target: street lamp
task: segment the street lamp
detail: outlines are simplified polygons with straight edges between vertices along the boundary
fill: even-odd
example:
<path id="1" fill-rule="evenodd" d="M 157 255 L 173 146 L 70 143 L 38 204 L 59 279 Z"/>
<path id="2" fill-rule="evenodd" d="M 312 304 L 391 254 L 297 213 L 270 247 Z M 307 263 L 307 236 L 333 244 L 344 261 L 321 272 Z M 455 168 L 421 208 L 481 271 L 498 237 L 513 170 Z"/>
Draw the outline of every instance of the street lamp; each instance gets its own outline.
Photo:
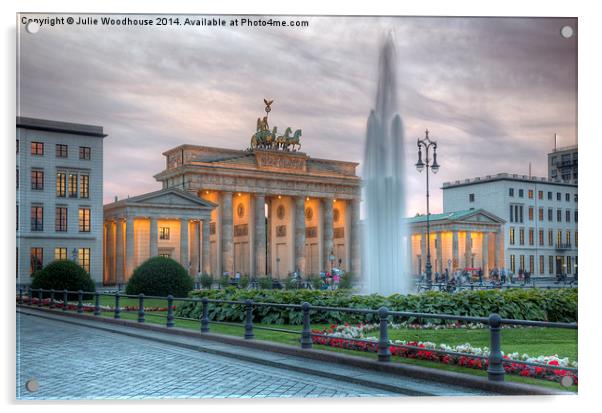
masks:
<path id="1" fill-rule="evenodd" d="M 433 173 L 437 173 L 439 169 L 439 165 L 437 162 L 437 143 L 429 138 L 428 128 L 425 132 L 425 139 L 417 139 L 418 153 L 418 160 L 415 166 L 419 173 L 426 167 L 426 202 L 427 212 L 426 210 L 427 218 L 427 241 L 426 274 L 427 282 L 430 286 L 432 283 L 432 269 L 430 251 L 430 220 L 429 197 L 429 167 Z M 423 147 L 425 151 L 425 163 L 422 159 L 422 151 Z M 432 163 L 429 154 L 431 147 L 433 152 Z"/>

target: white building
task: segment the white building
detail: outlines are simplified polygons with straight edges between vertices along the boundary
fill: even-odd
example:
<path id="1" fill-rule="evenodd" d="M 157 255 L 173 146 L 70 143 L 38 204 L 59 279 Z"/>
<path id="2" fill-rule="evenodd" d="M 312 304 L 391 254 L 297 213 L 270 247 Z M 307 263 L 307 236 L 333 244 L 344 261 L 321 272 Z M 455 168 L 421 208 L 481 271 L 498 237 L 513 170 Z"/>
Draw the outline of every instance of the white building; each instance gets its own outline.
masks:
<path id="1" fill-rule="evenodd" d="M 105 135 L 102 127 L 21 117 L 17 117 L 16 162 L 16 178 L 17 264 L 16 275 L 18 284 L 30 284 L 32 272 L 57 259 L 73 259 L 88 271 L 97 284 L 102 282 L 103 268 L 103 207 L 102 203 L 103 189 L 103 139 Z"/>
<path id="2" fill-rule="evenodd" d="M 504 225 L 504 257 L 505 267 L 517 273 L 521 268 L 531 272 L 533 276 L 548 276 L 559 273 L 574 274 L 577 268 L 578 218 L 577 185 L 553 181 L 543 178 L 513 174 L 502 173 L 460 181 L 443 183 L 443 204 L 444 212 L 450 212 L 469 209 L 483 209 L 492 213 L 506 221 Z"/>
<path id="3" fill-rule="evenodd" d="M 573 145 L 554 149 L 551 153 L 548 153 L 548 179 L 555 181 L 560 181 L 566 183 L 571 183 L 578 184 L 578 145 Z"/>

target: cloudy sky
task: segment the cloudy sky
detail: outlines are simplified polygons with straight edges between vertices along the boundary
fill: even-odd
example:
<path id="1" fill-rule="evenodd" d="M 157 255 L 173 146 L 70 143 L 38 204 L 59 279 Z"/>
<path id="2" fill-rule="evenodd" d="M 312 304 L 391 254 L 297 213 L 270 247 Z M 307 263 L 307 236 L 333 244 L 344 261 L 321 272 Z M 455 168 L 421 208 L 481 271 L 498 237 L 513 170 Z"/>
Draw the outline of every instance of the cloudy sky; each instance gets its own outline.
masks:
<path id="1" fill-rule="evenodd" d="M 163 151 L 184 143 L 240 149 L 247 148 L 258 117 L 263 114 L 263 97 L 275 99 L 270 117 L 270 125 L 303 129 L 302 148 L 309 156 L 362 162 L 367 118 L 375 100 L 379 46 L 387 32 L 393 32 L 397 47 L 399 112 L 405 123 L 407 165 L 416 163 L 415 141 L 428 128 L 439 145 L 440 172 L 432 181 L 432 212 L 442 211 L 440 185 L 447 181 L 503 172 L 528 174 L 530 161 L 534 175 L 547 176 L 547 152 L 553 148 L 555 132 L 560 146 L 576 143 L 577 36 L 565 40 L 559 30 L 566 24 L 576 29 L 576 20 L 552 18 L 391 18 L 369 17 L 294 17 L 309 22 L 309 28 L 248 27 L 187 27 L 43 26 L 37 34 L 29 34 L 20 25 L 18 54 L 19 97 L 17 111 L 18 115 L 100 125 L 105 128 L 104 201 L 159 189 L 160 185 L 151 177 L 164 168 Z M 408 215 L 424 211 L 424 175 L 408 167 Z"/>

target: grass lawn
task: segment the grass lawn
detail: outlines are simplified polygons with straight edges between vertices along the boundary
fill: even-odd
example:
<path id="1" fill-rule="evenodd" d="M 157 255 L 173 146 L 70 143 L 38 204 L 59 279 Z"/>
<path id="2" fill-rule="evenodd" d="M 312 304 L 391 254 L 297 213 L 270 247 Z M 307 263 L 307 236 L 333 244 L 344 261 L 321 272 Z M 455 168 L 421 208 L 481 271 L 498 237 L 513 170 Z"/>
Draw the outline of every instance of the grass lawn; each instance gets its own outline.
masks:
<path id="1" fill-rule="evenodd" d="M 515 352 L 526 353 L 532 356 L 557 354 L 561 357 L 568 357 L 572 360 L 577 360 L 577 330 L 572 330 L 545 328 L 515 328 L 502 330 L 502 350 L 506 353 Z M 390 330 L 390 339 L 428 341 L 453 345 L 468 343 L 478 347 L 489 346 L 489 334 L 487 329 L 471 330 L 456 329 L 440 330 L 424 330 L 405 329 L 401 330 Z M 300 331 L 302 327 L 298 325 L 268 325 L 254 324 L 255 339 L 299 346 L 300 335 L 296 334 L 264 330 L 256 327 L 267 327 Z M 393 357 L 394 362 L 416 365 L 482 376 L 487 376 L 486 371 L 472 369 L 456 366 L 450 366 L 435 362 L 420 360 Z M 567 389 L 556 383 L 544 380 L 507 375 L 505 380 L 543 386 L 564 390 L 577 391 L 577 385 Z M 244 325 L 235 326 L 210 323 L 211 332 L 242 337 L 244 333 Z M 334 348 L 315 344 L 313 348 L 375 359 L 377 355 L 373 353 Z M 145 317 L 147 323 L 166 324 L 166 312 L 146 312 Z M 174 319 L 177 327 L 200 330 L 200 323 L 195 320 Z M 129 312 L 122 311 L 121 315 L 122 319 L 137 320 L 137 311 Z M 329 327 L 328 325 L 312 325 L 312 329 L 321 329 Z M 102 316 L 113 317 L 113 312 L 103 312 Z M 378 337 L 378 332 L 374 331 L 373 335 Z M 127 305 L 138 305 L 135 303 Z"/>

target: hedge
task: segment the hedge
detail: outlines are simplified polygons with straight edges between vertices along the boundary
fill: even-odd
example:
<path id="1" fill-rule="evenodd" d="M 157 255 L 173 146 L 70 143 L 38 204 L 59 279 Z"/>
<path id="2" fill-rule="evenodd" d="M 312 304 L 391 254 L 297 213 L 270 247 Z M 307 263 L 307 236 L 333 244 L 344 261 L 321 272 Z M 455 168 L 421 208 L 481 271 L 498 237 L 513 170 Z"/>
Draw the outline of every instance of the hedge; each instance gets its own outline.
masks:
<path id="1" fill-rule="evenodd" d="M 191 297 L 206 297 L 211 299 L 240 300 L 250 299 L 256 302 L 266 302 L 290 304 L 300 304 L 306 301 L 312 305 L 351 308 L 364 308 L 377 309 L 383 305 L 394 311 L 402 311 L 428 313 L 441 313 L 465 316 L 487 317 L 492 313 L 497 313 L 504 318 L 559 322 L 577 322 L 577 289 L 571 288 L 550 290 L 538 289 L 476 290 L 468 290 L 452 294 L 444 292 L 428 292 L 419 294 L 403 295 L 396 294 L 386 297 L 377 294 L 367 295 L 354 295 L 347 291 L 338 290 L 332 291 L 302 290 L 289 291 L 279 290 L 239 290 L 232 287 L 220 290 L 205 290 L 192 292 Z M 296 309 L 276 308 L 264 306 L 256 306 L 254 312 L 254 322 L 269 324 L 302 324 L 302 312 Z M 378 316 L 369 314 L 365 315 L 333 311 L 311 311 L 311 322 L 331 324 L 373 322 Z M 243 305 L 211 304 L 209 311 L 210 320 L 241 322 L 244 318 Z M 201 308 L 200 303 L 183 303 L 177 307 L 176 316 L 199 319 Z M 409 322 L 445 322 L 441 320 L 417 320 L 409 317 Z"/>

